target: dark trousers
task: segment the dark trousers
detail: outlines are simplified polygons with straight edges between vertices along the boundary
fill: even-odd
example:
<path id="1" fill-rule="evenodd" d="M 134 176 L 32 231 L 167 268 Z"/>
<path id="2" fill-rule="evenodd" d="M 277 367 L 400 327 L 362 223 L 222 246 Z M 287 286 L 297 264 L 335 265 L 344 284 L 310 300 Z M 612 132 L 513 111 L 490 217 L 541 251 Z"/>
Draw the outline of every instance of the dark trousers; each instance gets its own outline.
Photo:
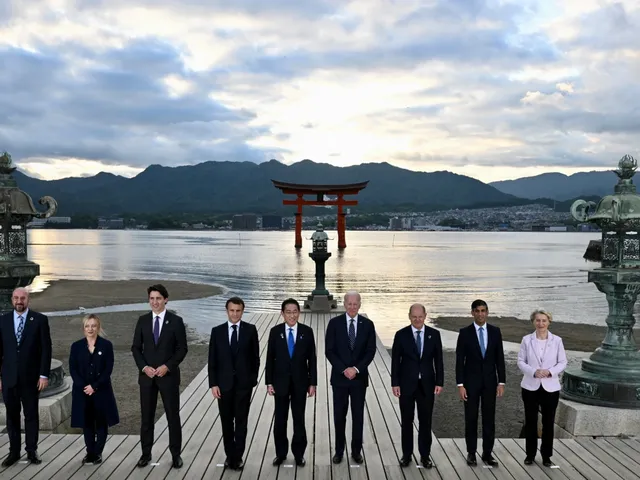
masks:
<path id="1" fill-rule="evenodd" d="M 21 406 L 24 410 L 25 428 L 25 449 L 27 453 L 33 453 L 37 452 L 39 425 L 39 417 L 38 404 L 39 394 L 36 382 L 26 384 L 25 382 L 20 381 L 17 385 L 13 387 L 7 388 L 3 386 L 2 391 L 3 398 L 6 410 L 6 425 L 9 438 L 10 452 L 19 454 L 21 450 Z"/>
<path id="2" fill-rule="evenodd" d="M 360 383 L 355 383 L 347 387 L 333 387 L 334 428 L 335 430 L 335 454 L 340 455 L 344 454 L 346 439 L 345 428 L 346 430 L 346 419 L 350 402 L 352 421 L 352 428 L 351 455 L 361 454 L 363 439 L 364 408 L 366 393 L 366 387 Z"/>
<path id="3" fill-rule="evenodd" d="M 252 388 L 246 389 L 240 389 L 235 387 L 230 390 L 222 392 L 222 398 L 218 399 L 218 404 L 223 433 L 223 440 L 225 452 L 227 459 L 230 463 L 235 463 L 241 460 L 245 450 L 247 431 L 248 418 L 251 400 Z"/>
<path id="4" fill-rule="evenodd" d="M 182 436 L 180 416 L 180 405 L 179 384 L 172 382 L 159 381 L 155 380 L 150 386 L 140 386 L 141 416 L 141 439 L 142 455 L 150 457 L 154 440 L 154 432 L 155 414 L 158 396 L 158 392 L 160 392 L 167 420 L 169 432 L 169 449 L 173 457 L 179 456 L 181 452 Z"/>
<path id="5" fill-rule="evenodd" d="M 419 453 L 421 457 L 429 457 L 432 441 L 432 434 L 431 429 L 434 400 L 434 390 L 435 386 L 425 387 L 420 381 L 413 393 L 407 394 L 401 389 L 400 401 L 401 421 L 401 430 L 402 448 L 403 456 L 409 456 L 413 454 L 413 430 L 414 412 L 417 407 L 419 425 L 418 442 Z"/>
<path id="6" fill-rule="evenodd" d="M 480 406 L 482 415 L 483 457 L 492 453 L 495 437 L 495 428 L 496 386 L 492 386 L 479 389 L 467 389 L 467 401 L 464 402 L 465 408 L 465 438 L 468 453 L 476 453 L 477 449 L 478 412 Z"/>
<path id="7" fill-rule="evenodd" d="M 91 396 L 85 396 L 85 413 L 83 433 L 86 447 L 86 451 L 88 455 L 101 455 L 105 445 L 108 433 L 108 425 L 104 413 L 97 409 L 94 400 Z"/>
<path id="8" fill-rule="evenodd" d="M 291 450 L 295 458 L 303 458 L 307 445 L 307 438 L 305 424 L 305 412 L 307 397 L 307 389 L 294 389 L 291 381 L 290 383 L 290 394 L 286 395 L 275 395 L 275 415 L 273 431 L 276 451 L 276 456 L 281 457 L 285 457 L 288 451 L 287 426 L 290 406 L 293 419 L 293 435 L 291 443 Z"/>
<path id="9" fill-rule="evenodd" d="M 536 456 L 538 435 L 538 413 L 540 409 L 542 416 L 542 435 L 540 452 L 543 458 L 551 458 L 553 451 L 553 446 L 554 424 L 556 410 L 559 400 L 559 391 L 555 392 L 547 392 L 541 385 L 538 390 L 532 391 L 522 388 L 522 395 L 525 411 L 525 420 L 526 456 L 534 458 Z"/>

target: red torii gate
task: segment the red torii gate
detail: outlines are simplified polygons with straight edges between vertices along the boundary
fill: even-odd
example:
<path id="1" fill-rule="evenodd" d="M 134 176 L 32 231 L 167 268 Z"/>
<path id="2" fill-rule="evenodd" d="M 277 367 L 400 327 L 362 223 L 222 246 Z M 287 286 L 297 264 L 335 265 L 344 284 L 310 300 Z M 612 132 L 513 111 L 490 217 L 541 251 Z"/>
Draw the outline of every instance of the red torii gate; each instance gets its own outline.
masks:
<path id="1" fill-rule="evenodd" d="M 295 228 L 295 248 L 302 248 L 302 209 L 304 205 L 313 206 L 321 206 L 338 205 L 337 219 L 338 241 L 338 248 L 342 249 L 346 248 L 345 232 L 346 228 L 346 215 L 343 211 L 343 206 L 354 206 L 358 204 L 357 200 L 345 200 L 343 195 L 356 195 L 368 185 L 369 181 L 351 184 L 333 185 L 313 185 L 288 183 L 272 180 L 275 187 L 279 189 L 285 194 L 289 194 L 298 196 L 295 200 L 289 199 L 283 199 L 283 205 L 297 205 L 297 211 L 295 214 L 296 223 Z M 308 200 L 304 199 L 304 195 L 316 195 L 316 200 Z M 325 195 L 337 195 L 337 199 L 333 200 L 325 199 Z"/>

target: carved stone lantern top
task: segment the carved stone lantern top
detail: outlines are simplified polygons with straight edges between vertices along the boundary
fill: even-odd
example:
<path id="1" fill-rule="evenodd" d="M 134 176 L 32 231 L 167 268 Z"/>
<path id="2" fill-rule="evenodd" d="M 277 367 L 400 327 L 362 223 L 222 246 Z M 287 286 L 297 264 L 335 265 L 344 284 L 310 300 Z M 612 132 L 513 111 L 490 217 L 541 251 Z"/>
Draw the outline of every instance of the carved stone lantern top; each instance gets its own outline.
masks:
<path id="1" fill-rule="evenodd" d="M 581 222 L 590 222 L 599 226 L 602 230 L 602 267 L 613 268 L 640 268 L 640 197 L 632 180 L 638 166 L 637 162 L 631 155 L 626 155 L 618 162 L 618 169 L 613 171 L 620 178 L 614 189 L 614 193 L 603 197 L 597 204 L 580 200 L 575 201 L 571 207 L 572 217 Z"/>
<path id="2" fill-rule="evenodd" d="M 328 248 L 328 235 L 324 230 L 323 226 L 321 222 L 319 222 L 316 228 L 316 231 L 312 234 L 311 238 L 312 244 L 312 250 L 314 253 L 319 252 L 327 252 Z"/>

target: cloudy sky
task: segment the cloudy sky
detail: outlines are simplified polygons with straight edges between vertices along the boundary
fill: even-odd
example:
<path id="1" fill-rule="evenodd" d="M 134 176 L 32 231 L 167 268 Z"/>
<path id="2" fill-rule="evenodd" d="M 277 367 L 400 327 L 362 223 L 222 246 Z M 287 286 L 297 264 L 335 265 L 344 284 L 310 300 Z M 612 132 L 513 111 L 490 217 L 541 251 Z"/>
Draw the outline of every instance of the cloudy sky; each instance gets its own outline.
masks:
<path id="1" fill-rule="evenodd" d="M 640 0 L 614 2 L 587 0 L 0 0 L 0 151 L 7 150 L 22 169 L 41 178 L 88 175 L 103 171 L 132 176 L 151 164 L 182 165 L 214 160 L 262 162 L 274 158 L 289 164 L 307 158 L 340 166 L 385 161 L 408 169 L 426 171 L 447 170 L 470 175 L 486 182 L 553 171 L 572 172 L 613 167 L 625 152 L 640 157 Z"/>

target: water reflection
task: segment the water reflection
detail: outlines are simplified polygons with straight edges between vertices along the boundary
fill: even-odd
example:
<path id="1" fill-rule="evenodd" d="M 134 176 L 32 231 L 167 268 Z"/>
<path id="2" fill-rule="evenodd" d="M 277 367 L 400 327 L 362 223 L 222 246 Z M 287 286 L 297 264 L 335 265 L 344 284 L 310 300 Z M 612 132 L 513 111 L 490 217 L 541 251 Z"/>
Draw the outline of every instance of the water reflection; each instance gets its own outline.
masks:
<path id="1" fill-rule="evenodd" d="M 357 289 L 363 293 L 363 309 L 374 319 L 383 340 L 390 341 L 396 328 L 405 323 L 408 305 L 415 302 L 426 303 L 430 316 L 468 315 L 470 302 L 477 297 L 485 298 L 496 315 L 525 317 L 536 307 L 543 306 L 554 312 L 554 320 L 602 324 L 607 313 L 606 300 L 593 285 L 586 282 L 585 264 L 582 255 L 590 239 L 598 238 L 597 234 L 567 233 L 526 233 L 380 232 L 348 231 L 348 249 L 339 252 L 335 232 L 330 233 L 329 249 L 333 254 L 326 264 L 327 289 L 339 299 L 347 289 Z M 277 311 L 286 296 L 304 299 L 315 287 L 315 266 L 306 249 L 293 249 L 293 232 L 167 232 L 145 231 L 29 230 L 29 257 L 41 265 L 41 275 L 36 281 L 36 288 L 43 288 L 48 280 L 59 278 L 105 280 L 136 278 L 180 279 L 225 286 L 225 297 L 214 297 L 194 302 L 171 302 L 171 307 L 189 310 L 180 312 L 198 329 L 208 332 L 211 326 L 225 319 L 224 302 L 229 295 L 241 295 L 247 302 L 247 311 Z"/>

